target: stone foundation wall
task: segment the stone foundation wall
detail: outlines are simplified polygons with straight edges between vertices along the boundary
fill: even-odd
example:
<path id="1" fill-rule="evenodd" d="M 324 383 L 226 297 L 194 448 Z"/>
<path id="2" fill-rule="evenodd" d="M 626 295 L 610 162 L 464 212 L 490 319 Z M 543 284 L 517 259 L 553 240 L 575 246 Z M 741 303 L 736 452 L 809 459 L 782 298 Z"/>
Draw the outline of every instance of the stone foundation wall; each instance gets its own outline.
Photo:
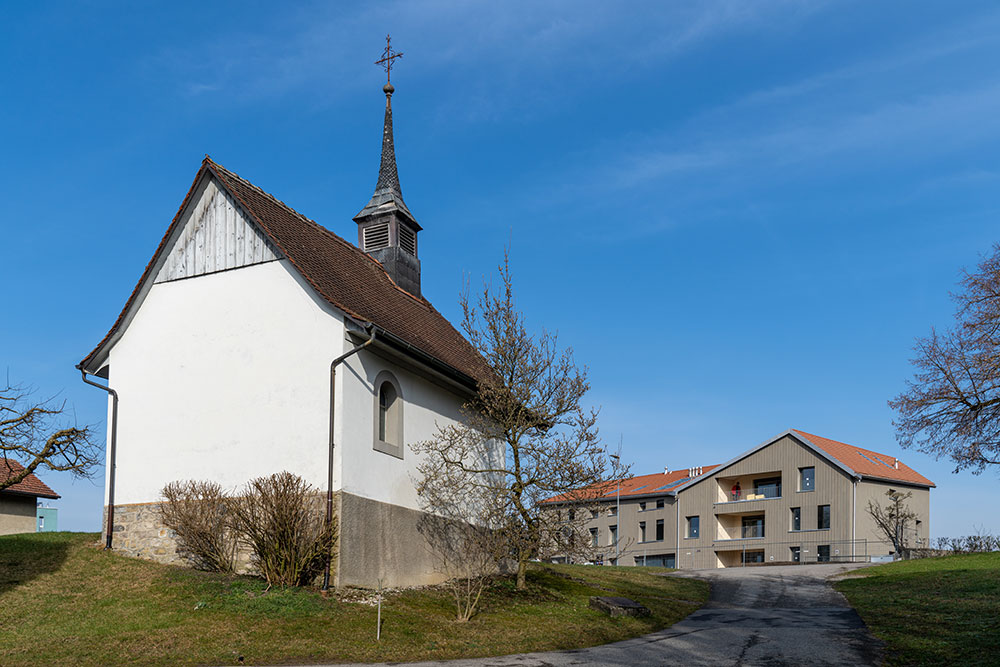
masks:
<path id="1" fill-rule="evenodd" d="M 175 532 L 161 524 L 159 510 L 159 503 L 143 503 L 139 504 L 116 505 L 114 515 L 112 541 L 113 550 L 128 556 L 140 558 L 166 564 L 176 564 L 187 565 L 188 563 L 178 551 Z M 102 543 L 106 541 L 107 519 L 108 506 L 105 506 L 102 519 Z"/>

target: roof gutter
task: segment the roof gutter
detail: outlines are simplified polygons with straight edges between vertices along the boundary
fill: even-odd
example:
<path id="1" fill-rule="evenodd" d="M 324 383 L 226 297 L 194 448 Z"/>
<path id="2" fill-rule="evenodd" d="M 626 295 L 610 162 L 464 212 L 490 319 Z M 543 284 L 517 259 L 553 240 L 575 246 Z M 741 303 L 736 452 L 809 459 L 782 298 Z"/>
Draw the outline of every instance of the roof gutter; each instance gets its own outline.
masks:
<path id="1" fill-rule="evenodd" d="M 81 362 L 75 366 L 80 371 L 83 382 L 107 392 L 112 399 L 111 440 L 109 457 L 108 502 L 105 550 L 112 549 L 115 502 L 116 460 L 118 412 L 119 399 L 117 392 L 108 386 L 89 380 Z"/>
<path id="2" fill-rule="evenodd" d="M 468 375 L 408 342 L 396 335 L 374 324 L 368 324 L 368 328 L 378 332 L 379 342 L 412 358 L 429 367 L 452 381 L 465 387 L 472 391 L 476 391 L 477 385 L 476 380 Z"/>
<path id="3" fill-rule="evenodd" d="M 333 518 L 333 488 L 334 466 L 335 433 L 336 385 L 336 368 L 348 358 L 354 355 L 375 342 L 378 331 L 374 324 L 367 327 L 370 336 L 366 341 L 334 359 L 330 365 L 330 396 L 329 419 L 328 462 L 325 526 L 329 531 Z M 323 582 L 321 590 L 328 592 L 329 588 L 332 554 L 332 543 L 330 543 L 324 570 Z"/>

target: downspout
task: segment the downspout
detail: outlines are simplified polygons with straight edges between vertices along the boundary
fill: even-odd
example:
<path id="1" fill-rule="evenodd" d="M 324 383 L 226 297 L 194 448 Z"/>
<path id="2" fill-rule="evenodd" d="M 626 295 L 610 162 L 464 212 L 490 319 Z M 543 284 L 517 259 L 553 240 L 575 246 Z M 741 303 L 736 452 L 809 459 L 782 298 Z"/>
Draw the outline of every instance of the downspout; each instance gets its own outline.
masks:
<path id="1" fill-rule="evenodd" d="M 856 502 L 857 478 L 853 478 L 852 481 L 852 562 L 856 561 Z"/>
<path id="2" fill-rule="evenodd" d="M 107 392 L 112 397 L 112 411 L 108 493 L 108 507 L 105 550 L 112 550 L 113 518 L 115 507 L 116 452 L 117 435 L 118 395 L 116 391 L 108 387 L 87 379 L 87 373 L 83 368 L 81 363 L 75 367 L 80 370 L 83 382 Z"/>
<path id="3" fill-rule="evenodd" d="M 369 326 L 370 336 L 365 342 L 357 346 L 333 360 L 330 365 L 330 400 L 329 423 L 328 462 L 328 472 L 325 524 L 328 531 L 331 525 L 333 516 L 333 487 L 335 436 L 335 396 L 336 368 L 345 360 L 373 343 L 376 337 L 376 330 L 373 324 Z M 325 591 L 329 590 L 330 572 L 330 563 L 333 555 L 328 552 L 325 566 L 322 586 L 321 590 Z"/>
<path id="4" fill-rule="evenodd" d="M 675 566 L 680 570 L 680 554 L 681 556 L 680 548 L 679 525 L 679 494 L 674 493 L 675 505 Z"/>

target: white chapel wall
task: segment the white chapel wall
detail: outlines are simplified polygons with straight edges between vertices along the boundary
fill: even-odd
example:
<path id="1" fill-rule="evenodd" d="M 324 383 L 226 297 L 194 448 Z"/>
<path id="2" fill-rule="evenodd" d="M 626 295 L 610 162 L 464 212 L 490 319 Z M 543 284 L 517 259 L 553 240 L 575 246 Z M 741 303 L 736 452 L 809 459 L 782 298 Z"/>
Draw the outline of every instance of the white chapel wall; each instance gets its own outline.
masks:
<path id="1" fill-rule="evenodd" d="M 120 394 L 116 504 L 155 502 L 164 483 L 179 479 L 213 479 L 233 489 L 253 477 L 286 469 L 304 477 L 314 486 L 326 488 L 330 360 L 344 351 L 343 321 L 320 306 L 285 259 L 153 286 L 122 338 L 114 346 L 110 355 L 110 384 Z"/>
<path id="2" fill-rule="evenodd" d="M 338 371 L 338 428 L 337 444 L 338 469 L 343 471 L 342 490 L 351 494 L 412 509 L 421 509 L 414 483 L 418 476 L 416 467 L 418 458 L 409 445 L 433 436 L 439 425 L 444 426 L 458 421 L 464 398 L 375 354 L 363 351 L 351 359 Z M 403 459 L 374 449 L 376 396 L 374 382 L 382 371 L 390 371 L 401 386 L 403 405 Z"/>

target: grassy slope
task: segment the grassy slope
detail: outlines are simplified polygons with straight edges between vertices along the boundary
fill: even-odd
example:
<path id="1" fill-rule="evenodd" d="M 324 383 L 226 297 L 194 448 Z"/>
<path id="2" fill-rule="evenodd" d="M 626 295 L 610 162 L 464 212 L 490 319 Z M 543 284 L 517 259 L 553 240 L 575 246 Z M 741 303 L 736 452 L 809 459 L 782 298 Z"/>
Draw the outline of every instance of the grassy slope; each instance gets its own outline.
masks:
<path id="1" fill-rule="evenodd" d="M 874 633 L 890 645 L 890 664 L 1000 664 L 1000 553 L 942 557 L 893 563 L 860 571 L 861 576 L 837 582 L 836 588 L 844 593 Z"/>
<path id="2" fill-rule="evenodd" d="M 94 534 L 51 533 L 0 537 L 0 661 L 1 665 L 201 664 L 265 663 L 335 661 L 394 661 L 478 656 L 579 647 L 614 641 L 660 629 L 686 616 L 707 599 L 708 585 L 689 579 L 656 577 L 637 568 L 568 566 L 536 567 L 530 574 L 530 592 L 520 594 L 503 581 L 491 590 L 478 617 L 465 624 L 454 623 L 452 603 L 444 590 L 426 589 L 399 592 L 383 601 L 383 641 L 375 642 L 375 608 L 363 604 L 324 599 L 314 590 L 272 590 L 264 594 L 263 582 L 249 577 L 227 577 L 130 559 L 98 550 Z M 651 619 L 611 619 L 587 607 L 590 595 L 621 595 L 641 601 L 653 611 Z"/>

